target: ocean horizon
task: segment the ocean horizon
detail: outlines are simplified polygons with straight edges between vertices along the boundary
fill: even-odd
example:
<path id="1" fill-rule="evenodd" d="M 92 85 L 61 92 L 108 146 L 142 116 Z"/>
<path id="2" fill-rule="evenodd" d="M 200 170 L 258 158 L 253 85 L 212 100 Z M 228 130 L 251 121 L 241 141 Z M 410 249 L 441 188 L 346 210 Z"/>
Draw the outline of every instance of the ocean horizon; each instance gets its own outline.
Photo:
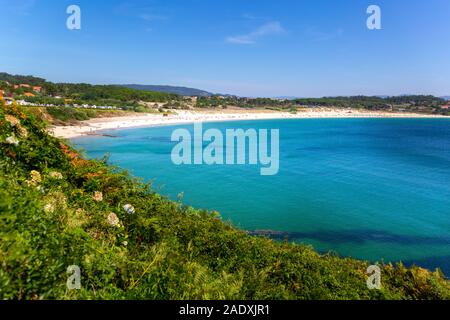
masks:
<path id="1" fill-rule="evenodd" d="M 449 277 L 450 269 L 450 121 L 446 119 L 296 119 L 211 122 L 202 124 L 205 129 L 216 128 L 222 131 L 231 128 L 280 129 L 280 155 L 279 174 L 272 176 L 260 176 L 258 167 L 253 165 L 174 165 L 171 160 L 171 150 L 176 143 L 171 141 L 171 134 L 175 128 L 193 129 L 192 124 L 124 129 L 104 131 L 114 137 L 98 136 L 80 137 L 72 139 L 75 146 L 84 150 L 89 158 L 100 158 L 108 154 L 110 162 L 153 184 L 154 190 L 173 199 L 183 194 L 182 202 L 193 207 L 218 211 L 224 219 L 245 230 L 269 234 L 278 239 L 311 245 L 320 252 L 334 252 L 341 256 L 374 261 L 395 262 L 402 261 L 407 265 L 415 264 L 431 269 L 440 268 Z"/>

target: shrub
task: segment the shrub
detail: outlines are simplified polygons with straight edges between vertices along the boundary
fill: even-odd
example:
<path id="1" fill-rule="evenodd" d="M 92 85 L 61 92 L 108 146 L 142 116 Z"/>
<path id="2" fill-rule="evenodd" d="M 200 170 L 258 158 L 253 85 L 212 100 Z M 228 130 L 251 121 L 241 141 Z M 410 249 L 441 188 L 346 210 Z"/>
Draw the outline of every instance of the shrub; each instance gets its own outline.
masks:
<path id="1" fill-rule="evenodd" d="M 423 269 L 380 264 L 383 274 L 382 291 L 367 290 L 366 282 L 368 262 L 341 258 L 331 254 L 321 255 L 307 246 L 275 242 L 269 239 L 253 237 L 220 220 L 217 213 L 197 210 L 161 196 L 153 191 L 149 185 L 108 164 L 106 160 L 87 161 L 69 146 L 47 134 L 43 122 L 14 106 L 3 105 L 0 119 L 0 299 L 450 299 L 450 284 L 439 271 L 433 273 Z M 77 265 L 81 270 L 81 290 L 66 289 L 67 267 Z"/>

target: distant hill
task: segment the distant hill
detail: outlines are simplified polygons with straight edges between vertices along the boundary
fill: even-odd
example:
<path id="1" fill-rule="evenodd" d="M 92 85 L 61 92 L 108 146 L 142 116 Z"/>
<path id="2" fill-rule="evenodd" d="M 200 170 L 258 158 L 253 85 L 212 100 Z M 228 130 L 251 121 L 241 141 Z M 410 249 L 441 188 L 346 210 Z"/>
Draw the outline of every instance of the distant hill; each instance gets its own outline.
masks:
<path id="1" fill-rule="evenodd" d="M 167 93 L 175 94 L 183 96 L 196 96 L 207 97 L 212 96 L 215 94 L 202 90 L 193 88 L 173 86 L 161 85 L 146 85 L 130 84 L 120 85 L 132 89 L 147 91 L 153 91 Z"/>
<path id="2" fill-rule="evenodd" d="M 5 81 L 9 82 L 13 84 L 18 84 L 22 83 L 32 85 L 42 85 L 47 81 L 44 79 L 40 78 L 29 75 L 28 76 L 18 75 L 14 75 L 3 72 L 0 72 L 0 81 Z"/>

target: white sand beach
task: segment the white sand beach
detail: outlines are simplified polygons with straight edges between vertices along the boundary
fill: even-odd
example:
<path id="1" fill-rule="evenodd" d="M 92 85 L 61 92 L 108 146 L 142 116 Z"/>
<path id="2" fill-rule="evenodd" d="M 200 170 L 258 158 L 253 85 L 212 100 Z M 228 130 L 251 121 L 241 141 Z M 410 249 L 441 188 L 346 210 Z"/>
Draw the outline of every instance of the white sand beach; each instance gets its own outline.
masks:
<path id="1" fill-rule="evenodd" d="M 232 110 L 210 111 L 182 111 L 178 110 L 168 115 L 158 114 L 140 114 L 122 117 L 98 118 L 83 121 L 74 126 L 53 126 L 49 130 L 54 136 L 68 139 L 80 136 L 101 134 L 101 130 L 108 130 L 141 127 L 168 125 L 185 124 L 197 122 L 211 122 L 272 119 L 296 119 L 319 118 L 440 118 L 445 116 L 441 116 L 407 113 L 393 113 L 378 111 L 362 111 L 322 108 L 315 109 L 306 109 L 295 114 L 291 113 L 266 110 Z"/>

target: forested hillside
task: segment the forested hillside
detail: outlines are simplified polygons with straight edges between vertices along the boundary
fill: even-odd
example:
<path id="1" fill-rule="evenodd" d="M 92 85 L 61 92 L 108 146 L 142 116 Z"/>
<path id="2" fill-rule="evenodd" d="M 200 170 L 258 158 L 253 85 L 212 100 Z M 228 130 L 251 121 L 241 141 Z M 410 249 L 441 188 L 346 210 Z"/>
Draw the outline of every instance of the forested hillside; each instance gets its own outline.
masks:
<path id="1" fill-rule="evenodd" d="M 33 93 L 34 97 L 26 97 L 26 101 L 42 104 L 64 105 L 68 103 L 75 104 L 105 105 L 122 106 L 137 106 L 141 101 L 146 102 L 166 102 L 175 101 L 181 99 L 178 95 L 152 91 L 145 91 L 132 89 L 114 85 L 95 85 L 87 84 L 55 83 L 49 82 L 43 79 L 30 76 L 11 75 L 4 73 L 0 73 L 0 88 L 4 90 L 7 95 L 12 95 L 20 97 L 26 92 Z M 16 88 L 13 86 L 22 84 L 41 87 L 39 93 L 34 92 L 33 88 L 23 87 Z"/>

